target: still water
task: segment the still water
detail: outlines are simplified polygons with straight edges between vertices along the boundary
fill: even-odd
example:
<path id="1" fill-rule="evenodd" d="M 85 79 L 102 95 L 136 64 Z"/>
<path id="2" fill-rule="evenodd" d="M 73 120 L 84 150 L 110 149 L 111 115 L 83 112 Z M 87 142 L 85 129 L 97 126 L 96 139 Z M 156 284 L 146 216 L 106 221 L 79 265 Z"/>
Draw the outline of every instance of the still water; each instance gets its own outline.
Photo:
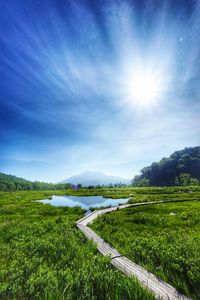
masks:
<path id="1" fill-rule="evenodd" d="M 41 202 L 45 204 L 50 204 L 54 206 L 66 206 L 73 207 L 77 206 L 82 208 L 88 211 L 91 207 L 95 208 L 113 206 L 117 206 L 117 205 L 126 203 L 129 199 L 128 198 L 124 199 L 118 199 L 104 198 L 101 196 L 55 196 L 55 195 L 50 199 L 37 200 L 37 202 Z"/>

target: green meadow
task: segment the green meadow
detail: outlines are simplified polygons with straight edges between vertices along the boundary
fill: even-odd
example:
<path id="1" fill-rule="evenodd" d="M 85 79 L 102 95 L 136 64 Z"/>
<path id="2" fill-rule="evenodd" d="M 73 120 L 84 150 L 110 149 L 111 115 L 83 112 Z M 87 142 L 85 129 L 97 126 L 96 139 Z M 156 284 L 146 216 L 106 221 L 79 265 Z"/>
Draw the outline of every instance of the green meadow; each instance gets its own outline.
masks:
<path id="1" fill-rule="evenodd" d="M 169 203 L 153 204 L 146 206 L 131 207 L 113 212 L 100 217 L 93 222 L 92 227 L 95 231 L 121 253 L 153 273 L 160 278 L 176 287 L 181 292 L 189 296 L 194 299 L 199 299 L 200 295 L 200 200 L 200 192 L 196 189 L 188 191 L 183 190 L 175 193 L 169 193 L 166 188 L 166 194 L 162 188 L 162 193 L 155 193 L 145 194 L 144 192 L 137 196 L 145 201 L 166 200 L 170 201 Z"/>
<path id="2" fill-rule="evenodd" d="M 0 299 L 103 299 L 130 299 L 147 300 L 154 299 L 154 296 L 141 287 L 139 283 L 133 278 L 128 278 L 110 264 L 110 258 L 101 256 L 92 242 L 88 241 L 76 227 L 75 222 L 84 215 L 82 208 L 57 207 L 33 201 L 49 197 L 54 194 L 59 195 L 103 195 L 107 197 L 118 198 L 129 197 L 131 202 L 166 200 L 173 201 L 187 200 L 182 203 L 177 202 L 145 207 L 132 208 L 119 211 L 99 218 L 92 226 L 103 237 L 124 254 L 153 272 L 165 280 L 173 284 L 181 290 L 197 299 L 200 264 L 199 254 L 200 250 L 199 241 L 199 201 L 187 201 L 200 199 L 200 188 L 196 187 L 184 188 L 110 188 L 52 191 L 34 191 L 0 192 Z M 173 211 L 175 215 L 169 215 Z"/>
<path id="3" fill-rule="evenodd" d="M 35 202 L 33 200 L 45 198 L 51 194 L 55 194 L 55 191 L 37 192 L 31 191 L 25 191 L 21 192 L 0 192 L 0 267 L 0 299 L 75 299 L 103 299 L 137 299 L 154 300 L 153 296 L 141 287 L 135 279 L 128 278 L 110 264 L 110 258 L 101 256 L 92 242 L 87 241 L 81 232 L 75 227 L 75 221 L 83 216 L 84 211 L 79 208 L 55 207 L 48 205 Z M 67 191 L 60 191 L 56 194 L 65 194 Z M 81 192 L 86 195 L 86 190 Z M 71 190 L 70 194 L 75 193 Z"/>

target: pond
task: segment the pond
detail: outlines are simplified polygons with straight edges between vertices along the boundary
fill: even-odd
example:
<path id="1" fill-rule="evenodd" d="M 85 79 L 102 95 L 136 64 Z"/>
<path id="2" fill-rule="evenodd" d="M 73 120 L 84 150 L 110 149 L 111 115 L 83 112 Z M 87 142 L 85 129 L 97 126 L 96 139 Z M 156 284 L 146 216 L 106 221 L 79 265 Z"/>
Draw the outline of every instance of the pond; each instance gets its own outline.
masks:
<path id="1" fill-rule="evenodd" d="M 94 208 L 104 207 L 113 206 L 117 206 L 117 205 L 126 203 L 129 199 L 128 198 L 118 199 L 105 198 L 101 196 L 57 196 L 55 195 L 50 199 L 37 200 L 37 202 L 41 202 L 45 204 L 50 204 L 54 206 L 65 206 L 74 207 L 78 206 L 87 211 L 90 212 L 89 210 L 91 207 Z"/>

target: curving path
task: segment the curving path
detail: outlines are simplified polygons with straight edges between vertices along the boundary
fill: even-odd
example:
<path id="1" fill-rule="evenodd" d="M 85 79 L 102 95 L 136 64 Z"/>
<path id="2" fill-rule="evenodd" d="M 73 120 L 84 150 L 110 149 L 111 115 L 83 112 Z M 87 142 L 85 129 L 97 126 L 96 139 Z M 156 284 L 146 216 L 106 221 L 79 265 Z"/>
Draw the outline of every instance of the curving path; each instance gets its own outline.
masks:
<path id="1" fill-rule="evenodd" d="M 128 276 L 132 276 L 136 277 L 139 282 L 145 287 L 152 291 L 158 299 L 171 300 L 190 300 L 189 298 L 179 293 L 175 288 L 159 279 L 154 275 L 125 257 L 107 243 L 97 234 L 90 228 L 86 226 L 94 221 L 97 217 L 110 212 L 132 206 L 140 206 L 144 205 L 164 203 L 170 201 L 159 201 L 155 202 L 147 202 L 130 204 L 126 204 L 105 209 L 97 210 L 84 217 L 76 222 L 76 226 L 80 229 L 89 240 L 93 240 L 102 255 L 107 255 L 111 257 L 111 263 L 125 274 Z"/>

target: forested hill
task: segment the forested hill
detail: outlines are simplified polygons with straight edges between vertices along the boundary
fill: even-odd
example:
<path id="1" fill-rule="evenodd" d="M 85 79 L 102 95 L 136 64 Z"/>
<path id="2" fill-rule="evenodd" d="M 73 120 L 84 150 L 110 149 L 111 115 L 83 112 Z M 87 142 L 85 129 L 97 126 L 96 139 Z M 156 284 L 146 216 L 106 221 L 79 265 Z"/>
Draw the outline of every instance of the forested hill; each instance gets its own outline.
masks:
<path id="1" fill-rule="evenodd" d="M 199 185 L 200 177 L 200 146 L 196 147 L 186 148 L 182 150 L 174 152 L 169 158 L 163 158 L 161 161 L 152 163 L 150 166 L 144 168 L 140 171 L 141 175 L 136 175 L 133 181 L 133 185 L 138 186 L 162 186 L 185 185 Z"/>
<path id="2" fill-rule="evenodd" d="M 42 182 L 36 181 L 32 182 L 32 181 L 25 180 L 25 179 L 10 175 L 5 174 L 0 172 L 0 190 L 3 191 L 22 190 L 35 190 L 54 189 L 63 189 L 65 185 L 61 184 L 56 184 Z"/>

